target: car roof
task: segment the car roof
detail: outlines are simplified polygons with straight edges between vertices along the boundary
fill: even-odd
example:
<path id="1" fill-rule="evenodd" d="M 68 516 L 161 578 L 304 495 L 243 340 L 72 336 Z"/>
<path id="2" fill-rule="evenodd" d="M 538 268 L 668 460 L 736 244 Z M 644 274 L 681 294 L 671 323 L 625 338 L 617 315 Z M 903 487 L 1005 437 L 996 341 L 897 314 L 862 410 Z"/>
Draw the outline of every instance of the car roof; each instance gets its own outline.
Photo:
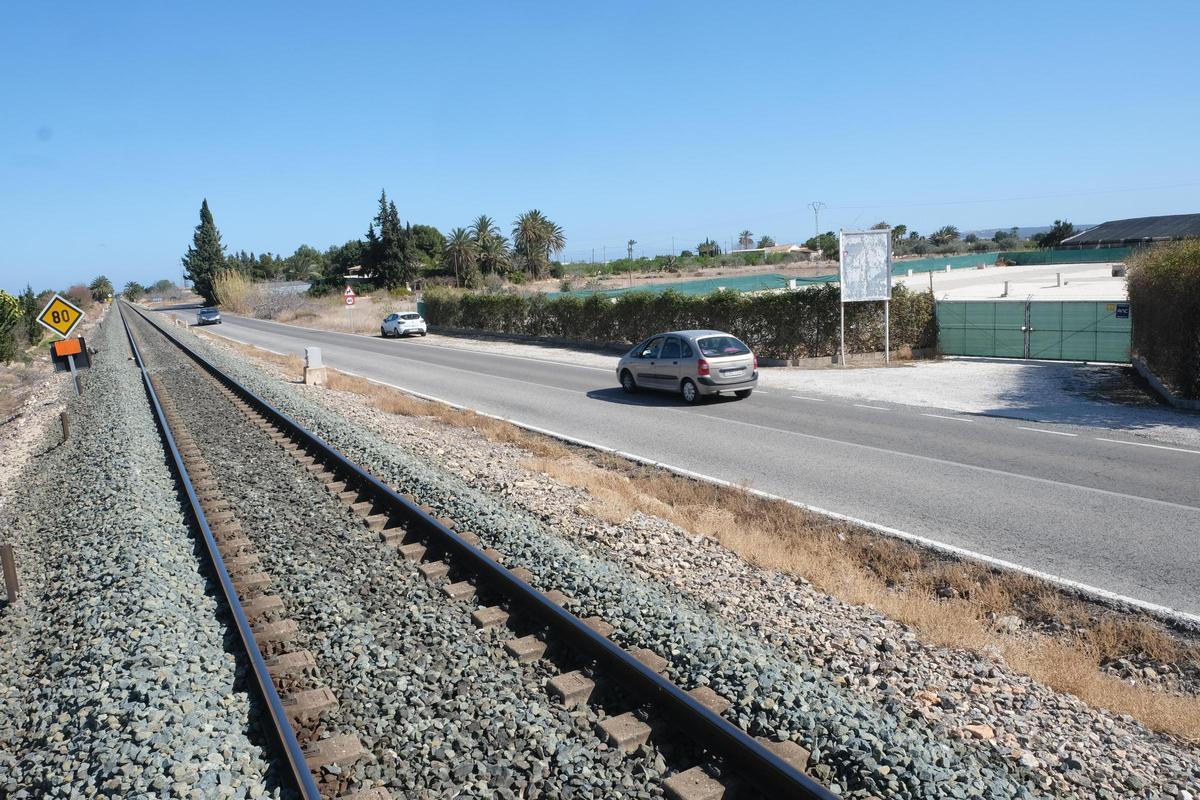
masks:
<path id="1" fill-rule="evenodd" d="M 708 329 L 698 329 L 696 330 L 689 330 L 669 331 L 653 335 L 656 336 L 675 335 L 690 338 L 695 338 L 703 336 L 720 335 L 726 335 L 731 336 L 733 335 L 720 331 Z"/>

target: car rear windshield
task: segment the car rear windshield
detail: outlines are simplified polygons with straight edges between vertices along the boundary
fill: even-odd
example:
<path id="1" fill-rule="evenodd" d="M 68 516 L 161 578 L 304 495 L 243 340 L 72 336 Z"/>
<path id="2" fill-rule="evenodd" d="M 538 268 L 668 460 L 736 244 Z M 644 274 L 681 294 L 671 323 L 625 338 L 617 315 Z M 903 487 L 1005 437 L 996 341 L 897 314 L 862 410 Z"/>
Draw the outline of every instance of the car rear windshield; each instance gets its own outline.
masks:
<path id="1" fill-rule="evenodd" d="M 420 315 L 416 313 L 406 313 L 400 315 L 401 319 L 410 320 L 420 319 Z"/>
<path id="2" fill-rule="evenodd" d="M 698 340 L 697 344 L 702 354 L 707 357 L 719 357 L 745 355 L 750 353 L 750 349 L 746 345 L 736 338 L 731 336 L 710 336 Z"/>

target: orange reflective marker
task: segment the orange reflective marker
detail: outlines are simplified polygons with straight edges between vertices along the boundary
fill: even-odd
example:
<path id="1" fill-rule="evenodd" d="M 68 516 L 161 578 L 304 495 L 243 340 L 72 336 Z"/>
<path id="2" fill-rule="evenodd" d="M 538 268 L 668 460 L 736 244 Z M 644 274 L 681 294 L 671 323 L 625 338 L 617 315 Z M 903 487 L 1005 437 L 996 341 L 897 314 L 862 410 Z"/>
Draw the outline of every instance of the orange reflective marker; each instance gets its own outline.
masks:
<path id="1" fill-rule="evenodd" d="M 56 355 L 60 357 L 65 357 L 69 355 L 79 355 L 81 352 L 81 340 L 78 338 L 62 340 L 54 343 L 54 350 Z"/>

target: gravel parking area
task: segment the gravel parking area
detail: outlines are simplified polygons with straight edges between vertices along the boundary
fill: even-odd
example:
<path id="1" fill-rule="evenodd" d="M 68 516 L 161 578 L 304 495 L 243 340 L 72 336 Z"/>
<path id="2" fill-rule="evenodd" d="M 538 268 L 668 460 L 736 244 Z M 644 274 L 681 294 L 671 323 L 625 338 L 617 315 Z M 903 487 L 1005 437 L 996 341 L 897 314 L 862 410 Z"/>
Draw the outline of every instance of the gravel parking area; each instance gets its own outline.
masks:
<path id="1" fill-rule="evenodd" d="M 873 720 L 879 715 L 912 721 L 912 727 L 898 722 L 895 741 L 910 727 L 921 729 L 928 742 L 944 741 L 947 754 L 970 750 L 984 761 L 1001 760 L 1028 776 L 1028 785 L 1058 797 L 1169 797 L 1191 800 L 1200 781 L 1200 755 L 1193 747 L 1148 731 L 1132 720 L 1096 710 L 1010 671 L 1000 658 L 922 645 L 911 632 L 867 608 L 848 606 L 818 592 L 794 577 L 755 569 L 717 544 L 642 514 L 618 525 L 608 524 L 587 513 L 589 496 L 524 468 L 528 454 L 512 446 L 489 443 L 476 435 L 427 420 L 384 414 L 349 393 L 264 382 L 279 396 L 301 394 L 352 420 L 380 450 L 397 449 L 439 467 L 493 497 L 504 497 L 504 507 L 571 543 L 573 555 L 586 554 L 607 567 L 662 592 L 663 602 L 701 608 L 784 663 L 803 665 L 809 682 L 830 684 L 867 702 Z M 693 640 L 682 644 L 668 636 L 673 647 L 672 674 L 678 681 L 706 677 L 733 694 L 759 676 L 719 675 L 686 653 L 699 644 Z M 732 712 L 741 720 L 778 725 L 778 720 L 741 707 Z M 811 771 L 823 779 L 838 779 L 837 766 L 819 762 Z M 329 417 L 297 401 L 295 407 L 323 421 Z M 793 697 L 809 697 L 807 688 L 789 688 Z M 807 732 L 795 736 L 806 747 L 812 741 Z M 267 372 L 286 378 L 279 368 L 266 365 Z M 622 628 L 634 638 L 641 634 Z"/>
<path id="2" fill-rule="evenodd" d="M 0 614 L 0 797 L 180 797 L 257 798 L 273 795 L 266 762 L 252 736 L 248 696 L 234 688 L 239 676 L 234 659 L 224 648 L 225 627 L 199 568 L 193 542 L 123 330 L 111 320 L 91 335 L 101 352 L 85 377 L 85 395 L 66 402 L 72 420 L 72 438 L 63 445 L 56 426 L 50 426 L 37 444 L 36 457 L 7 491 L 0 526 L 16 549 L 23 597 Z"/>
<path id="3" fill-rule="evenodd" d="M 705 684 L 736 701 L 726 716 L 756 734 L 791 739 L 813 751 L 812 773 L 847 796 L 932 797 L 1030 797 L 1053 785 L 1050 777 L 992 748 L 982 748 L 910 715 L 897 703 L 875 704 L 841 680 L 828 663 L 777 646 L 770 638 L 714 613 L 718 608 L 575 540 L 515 503 L 478 490 L 481 480 L 467 480 L 430 464 L 424 457 L 385 441 L 373 432 L 307 398 L 298 389 L 266 376 L 243 361 L 200 343 L 199 347 L 225 369 L 379 475 L 471 529 L 534 573 L 534 582 L 544 589 L 558 588 L 577 598 L 576 614 L 599 614 L 618 627 L 612 638 L 630 648 L 647 647 L 669 658 L 669 675 L 684 688 Z M 880 642 L 877 658 L 882 664 L 895 645 Z"/>

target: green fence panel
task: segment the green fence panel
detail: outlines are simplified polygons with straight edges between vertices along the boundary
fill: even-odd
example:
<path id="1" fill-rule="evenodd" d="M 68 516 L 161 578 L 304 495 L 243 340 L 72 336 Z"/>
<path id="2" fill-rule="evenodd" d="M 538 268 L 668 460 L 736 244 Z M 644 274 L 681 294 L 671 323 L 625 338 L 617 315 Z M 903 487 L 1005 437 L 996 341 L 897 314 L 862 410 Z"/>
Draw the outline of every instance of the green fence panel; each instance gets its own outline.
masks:
<path id="1" fill-rule="evenodd" d="M 939 348 L 944 354 L 991 357 L 1030 358 L 1056 360 L 1128 362 L 1130 357 L 1131 327 L 1131 311 L 1129 302 L 1059 301 L 939 301 L 936 308 L 939 331 Z"/>
<path id="2" fill-rule="evenodd" d="M 995 302 L 995 340 L 992 355 L 998 357 L 1023 357 L 1025 353 L 1025 312 L 1024 303 L 1016 302 Z"/>
<path id="3" fill-rule="evenodd" d="M 1017 265 L 1042 265 L 1088 263 L 1122 262 L 1128 259 L 1134 247 L 1110 247 L 1102 248 L 1071 250 L 1054 250 L 1008 251 L 999 253 L 998 256 Z"/>

